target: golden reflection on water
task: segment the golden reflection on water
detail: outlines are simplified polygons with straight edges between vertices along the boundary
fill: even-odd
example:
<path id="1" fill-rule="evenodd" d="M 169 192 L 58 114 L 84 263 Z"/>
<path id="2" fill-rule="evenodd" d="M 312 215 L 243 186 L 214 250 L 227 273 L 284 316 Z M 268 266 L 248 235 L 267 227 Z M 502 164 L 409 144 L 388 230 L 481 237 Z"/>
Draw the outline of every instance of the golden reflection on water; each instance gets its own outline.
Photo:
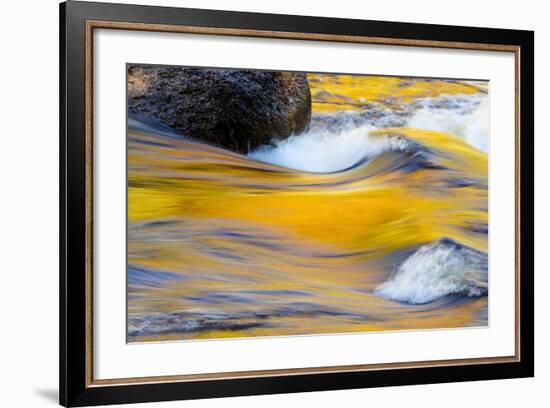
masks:
<path id="1" fill-rule="evenodd" d="M 445 298 L 421 305 L 392 301 L 375 294 L 374 290 L 394 273 L 398 264 L 421 246 L 442 238 L 448 238 L 483 253 L 487 253 L 487 234 L 472 230 L 471 225 L 487 225 L 487 156 L 456 135 L 426 130 L 400 127 L 370 131 L 370 139 L 403 138 L 431 151 L 430 165 L 403 171 L 412 155 L 401 152 L 387 152 L 361 165 L 340 172 L 314 173 L 280 167 L 197 142 L 169 137 L 142 130 L 130 129 L 128 136 L 128 264 L 139 273 L 159 272 L 159 282 L 131 281 L 128 293 L 129 329 L 146 327 L 148 318 L 164 316 L 153 325 L 157 330 L 139 332 L 128 339 L 134 341 L 287 335 L 478 326 L 487 324 L 487 296 Z M 395 108 L 422 98 L 458 94 L 471 95 L 486 91 L 482 84 L 387 77 L 319 75 L 309 75 L 314 115 L 350 110 L 365 110 L 371 102 Z"/>

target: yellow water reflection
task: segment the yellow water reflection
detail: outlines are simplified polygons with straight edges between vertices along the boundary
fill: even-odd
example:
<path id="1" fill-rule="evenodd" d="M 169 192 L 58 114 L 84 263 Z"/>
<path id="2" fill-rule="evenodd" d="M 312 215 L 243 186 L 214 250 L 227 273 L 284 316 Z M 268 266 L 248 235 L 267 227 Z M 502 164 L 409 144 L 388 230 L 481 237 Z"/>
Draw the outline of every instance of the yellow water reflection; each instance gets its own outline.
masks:
<path id="1" fill-rule="evenodd" d="M 487 233 L 477 227 L 487 225 L 487 155 L 455 134 L 400 127 L 371 130 L 365 137 L 372 141 L 406 141 L 412 148 L 386 151 L 365 163 L 339 172 L 315 173 L 280 167 L 197 142 L 169 137 L 142 130 L 130 129 L 128 139 L 128 262 L 132 269 L 129 290 L 129 341 L 306 334 L 476 326 L 487 324 L 487 297 L 450 296 L 423 305 L 392 301 L 376 294 L 375 289 L 393 275 L 397 267 L 421 246 L 445 238 L 486 255 Z M 394 108 L 422 98 L 446 95 L 473 95 L 487 91 L 482 84 L 386 77 L 316 75 L 309 75 L 313 99 L 314 116 L 346 110 L 364 110 L 371 102 Z"/>

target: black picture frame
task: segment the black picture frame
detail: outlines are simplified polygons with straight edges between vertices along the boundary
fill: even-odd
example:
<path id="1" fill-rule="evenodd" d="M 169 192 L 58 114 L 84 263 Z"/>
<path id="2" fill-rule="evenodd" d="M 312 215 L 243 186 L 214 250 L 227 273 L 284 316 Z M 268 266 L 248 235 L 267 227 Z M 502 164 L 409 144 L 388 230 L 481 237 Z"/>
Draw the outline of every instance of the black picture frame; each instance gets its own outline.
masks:
<path id="1" fill-rule="evenodd" d="M 60 5 L 60 290 L 60 403 L 65 406 L 79 406 L 129 403 L 329 390 L 526 377 L 534 377 L 534 33 L 529 31 L 373 21 L 159 7 L 69 1 Z M 86 143 L 87 122 L 86 73 L 86 31 L 88 21 L 101 21 L 218 28 L 236 30 L 249 30 L 333 36 L 368 37 L 372 39 L 402 40 L 449 43 L 493 45 L 516 48 L 519 68 L 517 82 L 517 126 L 521 139 L 521 148 L 517 148 L 516 165 L 519 176 L 516 194 L 518 213 L 517 245 L 522 247 L 517 260 L 519 296 L 517 302 L 518 317 L 517 334 L 519 359 L 507 362 L 419 365 L 414 367 L 285 375 L 253 376 L 238 378 L 94 385 L 89 373 L 89 319 L 90 293 L 87 287 L 86 269 L 91 233 L 87 228 L 87 204 L 90 199 L 87 183 L 86 163 L 91 153 Z"/>

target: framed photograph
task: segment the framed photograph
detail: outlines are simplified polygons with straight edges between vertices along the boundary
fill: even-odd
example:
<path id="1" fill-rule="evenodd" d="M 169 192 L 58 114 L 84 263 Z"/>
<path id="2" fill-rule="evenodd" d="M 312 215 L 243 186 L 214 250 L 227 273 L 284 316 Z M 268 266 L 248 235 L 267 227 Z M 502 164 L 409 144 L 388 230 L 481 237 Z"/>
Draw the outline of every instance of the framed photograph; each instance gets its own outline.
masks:
<path id="1" fill-rule="evenodd" d="M 526 31 L 202 10 L 68 1 L 60 6 L 60 170 L 61 196 L 60 293 L 60 401 L 65 407 L 522 377 L 534 376 L 533 279 L 534 33 Z"/>

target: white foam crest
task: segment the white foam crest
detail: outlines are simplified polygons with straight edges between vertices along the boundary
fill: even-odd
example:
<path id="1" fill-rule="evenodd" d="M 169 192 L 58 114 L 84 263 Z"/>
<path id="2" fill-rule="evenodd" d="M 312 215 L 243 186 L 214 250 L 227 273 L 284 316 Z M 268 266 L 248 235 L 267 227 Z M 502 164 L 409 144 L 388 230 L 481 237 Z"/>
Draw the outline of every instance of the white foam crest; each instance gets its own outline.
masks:
<path id="1" fill-rule="evenodd" d="M 403 139 L 383 137 L 370 137 L 369 132 L 375 128 L 369 125 L 364 125 L 357 128 L 341 130 L 340 132 L 331 132 L 319 130 L 314 130 L 298 135 L 292 136 L 282 141 L 274 141 L 274 146 L 263 146 L 250 153 L 249 156 L 258 160 L 290 168 L 313 172 L 332 172 L 341 170 L 351 167 L 362 160 L 375 157 L 389 150 L 404 149 L 407 141 Z"/>
<path id="2" fill-rule="evenodd" d="M 482 151 L 488 152 L 489 136 L 489 106 L 488 97 L 485 93 L 480 95 L 466 96 L 460 95 L 447 98 L 447 106 L 437 103 L 436 99 L 428 99 L 423 102 L 423 107 L 415 113 L 413 117 L 408 121 L 407 127 L 428 130 L 439 131 L 449 133 L 462 137 L 470 144 Z"/>
<path id="3" fill-rule="evenodd" d="M 428 303 L 448 295 L 456 294 L 477 297 L 485 294 L 487 290 L 487 285 L 480 274 L 484 262 L 475 256 L 473 260 L 469 259 L 468 251 L 454 244 L 447 244 L 437 241 L 422 247 L 401 264 L 394 275 L 375 290 L 375 294 L 387 299 L 414 304 L 423 304 Z"/>
<path id="4" fill-rule="evenodd" d="M 408 142 L 403 138 L 369 137 L 369 132 L 385 126 L 393 118 L 407 127 L 445 132 L 462 137 L 473 146 L 483 151 L 488 152 L 489 122 L 489 112 L 488 95 L 480 93 L 473 95 L 458 95 L 424 99 L 419 102 L 420 107 L 406 123 L 402 114 L 387 114 L 382 120 L 374 121 L 367 115 L 359 125 L 349 118 L 350 113 L 337 118 L 339 124 L 337 130 L 331 130 L 317 126 L 311 130 L 301 134 L 292 136 L 284 140 L 274 140 L 271 145 L 261 146 L 248 155 L 253 158 L 268 163 L 295 169 L 313 172 L 334 172 L 348 168 L 365 159 L 371 159 L 389 150 L 407 150 L 406 146 L 399 146 Z"/>

